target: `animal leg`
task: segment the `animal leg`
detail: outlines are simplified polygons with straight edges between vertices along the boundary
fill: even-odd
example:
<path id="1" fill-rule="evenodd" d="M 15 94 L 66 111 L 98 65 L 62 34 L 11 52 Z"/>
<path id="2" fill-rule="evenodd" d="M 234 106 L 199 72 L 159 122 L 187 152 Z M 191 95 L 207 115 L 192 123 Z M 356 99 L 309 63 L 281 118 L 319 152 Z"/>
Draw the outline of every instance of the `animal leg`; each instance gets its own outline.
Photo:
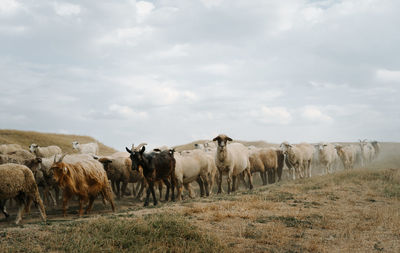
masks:
<path id="1" fill-rule="evenodd" d="M 34 193 L 33 201 L 38 208 L 42 218 L 43 222 L 46 222 L 46 217 L 47 219 L 46 215 L 45 208 L 43 204 L 43 201 L 41 199 L 38 191 L 36 191 L 35 195 Z"/>
<path id="2" fill-rule="evenodd" d="M 6 209 L 5 203 L 6 205 L 6 200 L 0 200 L 0 208 L 4 215 L 5 215 L 6 219 L 8 219 L 9 215 Z"/>
<path id="3" fill-rule="evenodd" d="M 202 179 L 200 178 L 202 177 L 198 177 L 196 180 L 196 181 L 199 185 L 200 191 L 200 196 L 203 197 L 204 197 L 204 184 Z"/>
<path id="4" fill-rule="evenodd" d="M 253 189 L 253 184 L 252 175 L 249 167 L 248 169 L 247 167 L 246 171 L 248 178 L 249 188 L 250 190 Z"/>
<path id="5" fill-rule="evenodd" d="M 22 219 L 22 217 L 24 213 L 24 201 L 22 199 L 18 199 L 17 201 L 18 207 L 17 217 L 15 221 L 15 224 L 17 224 L 17 226 Z"/>
<path id="6" fill-rule="evenodd" d="M 228 194 L 230 194 L 232 190 L 231 186 L 232 180 L 232 173 L 230 170 L 227 177 L 228 190 Z"/>
<path id="7" fill-rule="evenodd" d="M 222 172 L 223 171 L 219 170 L 218 185 L 218 192 L 216 193 L 221 194 L 222 192 Z"/>
<path id="8" fill-rule="evenodd" d="M 169 194 L 171 186 L 171 185 L 168 179 L 163 179 L 163 181 L 167 188 L 166 192 L 165 201 L 167 202 L 169 199 Z"/>
<path id="9" fill-rule="evenodd" d="M 90 196 L 89 198 L 89 202 L 87 207 L 86 208 L 85 213 L 88 214 L 89 214 L 92 208 L 95 198 L 94 196 Z"/>
<path id="10" fill-rule="evenodd" d="M 63 216 L 66 217 L 66 213 L 68 206 L 68 202 L 71 197 L 71 195 L 67 193 L 64 192 L 63 197 Z"/>

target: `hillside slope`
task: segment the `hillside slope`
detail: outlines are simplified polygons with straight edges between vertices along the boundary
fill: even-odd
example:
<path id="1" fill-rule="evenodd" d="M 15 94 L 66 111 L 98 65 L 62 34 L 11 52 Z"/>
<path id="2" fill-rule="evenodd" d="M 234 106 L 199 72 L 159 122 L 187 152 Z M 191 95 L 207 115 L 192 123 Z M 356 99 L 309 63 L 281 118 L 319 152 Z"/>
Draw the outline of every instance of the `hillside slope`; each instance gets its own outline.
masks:
<path id="1" fill-rule="evenodd" d="M 29 149 L 30 144 L 35 143 L 41 146 L 57 145 L 66 153 L 73 153 L 77 152 L 72 149 L 72 142 L 77 141 L 81 143 L 96 142 L 99 144 L 99 151 L 101 155 L 108 155 L 116 152 L 116 150 L 103 144 L 99 142 L 93 138 L 88 136 L 72 135 L 62 134 L 48 133 L 44 133 L 32 131 L 8 130 L 0 130 L 0 144 L 9 144 L 13 143 L 21 145 L 25 149 Z"/>

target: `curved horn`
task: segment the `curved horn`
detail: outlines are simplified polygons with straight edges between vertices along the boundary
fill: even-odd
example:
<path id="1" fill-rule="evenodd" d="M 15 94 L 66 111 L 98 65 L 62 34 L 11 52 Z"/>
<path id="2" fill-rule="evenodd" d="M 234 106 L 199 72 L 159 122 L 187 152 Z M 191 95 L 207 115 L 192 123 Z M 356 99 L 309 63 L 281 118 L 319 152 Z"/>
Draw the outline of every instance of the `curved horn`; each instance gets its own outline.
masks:
<path id="1" fill-rule="evenodd" d="M 134 144 L 132 144 L 131 151 L 134 151 L 135 149 Z"/>
<path id="2" fill-rule="evenodd" d="M 58 162 L 62 162 L 62 161 L 66 155 L 67 154 L 63 154 L 58 161 Z"/>
<path id="3" fill-rule="evenodd" d="M 138 151 L 144 146 L 148 144 L 146 143 L 142 143 L 138 145 L 135 149 L 137 151 Z M 132 148 L 133 148 L 133 147 L 132 146 Z"/>
<path id="4" fill-rule="evenodd" d="M 56 160 L 57 156 L 58 155 L 54 155 L 54 163 L 58 162 L 56 161 L 57 159 Z"/>

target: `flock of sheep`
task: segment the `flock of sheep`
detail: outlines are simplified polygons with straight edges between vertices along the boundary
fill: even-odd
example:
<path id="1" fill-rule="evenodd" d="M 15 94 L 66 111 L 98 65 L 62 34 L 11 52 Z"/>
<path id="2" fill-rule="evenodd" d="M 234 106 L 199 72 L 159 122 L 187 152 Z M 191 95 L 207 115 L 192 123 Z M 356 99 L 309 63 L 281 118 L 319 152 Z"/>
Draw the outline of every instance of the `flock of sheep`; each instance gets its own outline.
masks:
<path id="1" fill-rule="evenodd" d="M 303 143 L 294 145 L 284 142 L 278 147 L 262 148 L 251 146 L 247 147 L 240 143 L 236 143 L 228 136 L 221 134 L 209 142 L 193 144 L 195 149 L 178 152 L 163 146 L 150 152 L 145 152 L 145 143 L 125 149 L 128 152 L 117 152 L 109 156 L 98 156 L 99 147 L 97 143 L 78 144 L 75 140 L 72 145 L 80 154 L 64 155 L 58 146 L 40 147 L 36 144 L 32 144 L 28 151 L 16 144 L 0 144 L 0 208 L 7 219 L 6 201 L 12 199 L 17 202 L 18 210 L 16 224 L 20 222 L 24 213 L 29 211 L 32 201 L 38 206 L 42 219 L 46 220 L 45 206 L 58 206 L 60 200 L 59 195 L 62 190 L 63 215 L 66 215 L 69 200 L 76 195 L 79 201 L 79 215 L 84 214 L 83 205 L 88 204 L 84 212 L 89 213 L 96 198 L 100 195 L 104 203 L 109 202 L 113 211 L 115 210 L 113 192 L 118 199 L 131 194 L 128 183 L 136 183 L 132 188 L 133 194 L 137 199 L 141 198 L 145 188 L 147 196 L 144 204 L 148 206 L 150 193 L 156 206 L 157 202 L 153 186 L 158 186 L 161 200 L 163 184 L 167 187 L 166 200 L 170 199 L 168 191 L 172 190 L 171 199 L 175 200 L 174 190 L 176 186 L 178 200 L 183 199 L 183 187 L 187 190 L 190 198 L 195 197 L 190 183 L 197 181 L 201 196 L 209 196 L 217 180 L 217 193 L 222 193 L 222 178 L 226 176 L 228 193 L 237 189 L 239 182 L 243 182 L 250 189 L 254 188 L 252 174 L 259 173 L 263 184 L 272 183 L 281 180 L 283 170 L 293 179 L 311 177 L 313 167 L 322 166 L 326 174 L 331 173 L 338 169 L 337 161 L 341 161 L 345 169 L 352 169 L 357 162 L 362 167 L 377 157 L 382 150 L 378 142 L 360 141 L 358 145 L 354 144 L 343 145 L 328 143 L 311 144 Z"/>

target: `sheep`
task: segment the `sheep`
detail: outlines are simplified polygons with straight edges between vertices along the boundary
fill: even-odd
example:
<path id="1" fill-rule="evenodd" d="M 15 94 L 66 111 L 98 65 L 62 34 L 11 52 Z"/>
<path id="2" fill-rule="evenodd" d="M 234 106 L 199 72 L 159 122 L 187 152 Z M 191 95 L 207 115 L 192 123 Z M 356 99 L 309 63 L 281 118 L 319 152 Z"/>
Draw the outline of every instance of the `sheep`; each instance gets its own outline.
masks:
<path id="1" fill-rule="evenodd" d="M 366 142 L 366 140 L 359 140 L 359 144 L 362 152 L 361 153 L 363 158 L 364 164 L 371 162 L 375 155 L 375 149 L 371 143 Z"/>
<path id="2" fill-rule="evenodd" d="M 108 177 L 111 182 L 112 188 L 118 199 L 119 199 L 126 194 L 126 189 L 129 182 L 135 183 L 136 182 L 141 182 L 141 188 L 138 196 L 139 198 L 144 188 L 144 177 L 142 173 L 138 171 L 131 171 L 131 161 L 129 157 L 119 157 L 114 154 L 109 157 L 103 157 L 98 159 L 103 165 Z M 134 194 L 136 194 L 135 189 L 133 186 Z M 122 187 L 120 184 L 122 181 Z"/>
<path id="3" fill-rule="evenodd" d="M 285 155 L 285 162 L 289 169 L 293 168 L 292 175 L 293 179 L 296 179 L 296 173 L 298 178 L 302 178 L 306 176 L 311 177 L 311 165 L 314 149 L 310 144 L 305 143 L 301 143 L 296 145 L 292 145 L 286 142 L 281 143 L 281 148 Z M 306 175 L 303 174 L 303 169 L 306 174 Z"/>
<path id="4" fill-rule="evenodd" d="M 217 168 L 219 172 L 218 185 L 218 194 L 222 193 L 222 178 L 223 174 L 227 174 L 228 192 L 229 195 L 231 191 L 235 191 L 236 178 L 240 173 L 245 172 L 249 179 L 249 188 L 252 189 L 253 187 L 251 174 L 250 169 L 249 152 L 247 148 L 242 144 L 238 143 L 227 144 L 228 141 L 232 141 L 232 139 L 224 134 L 220 134 L 212 140 L 218 142 L 217 149 L 215 156 L 215 163 Z M 232 183 L 232 189 L 231 186 L 231 181 Z"/>
<path id="5" fill-rule="evenodd" d="M 21 158 L 22 159 L 28 160 L 29 159 L 34 159 L 36 156 L 30 152 L 26 150 L 22 149 L 21 150 L 17 150 L 12 152 L 7 153 L 7 155 L 10 155 Z"/>
<path id="6" fill-rule="evenodd" d="M 91 210 L 95 199 L 100 193 L 102 197 L 110 202 L 113 213 L 115 210 L 115 206 L 109 182 L 105 171 L 101 163 L 93 159 L 81 161 L 74 163 L 63 162 L 64 154 L 58 161 L 55 156 L 53 165 L 51 167 L 54 179 L 63 191 L 63 215 L 66 216 L 67 207 L 69 199 L 74 195 L 79 196 L 79 216 L 83 216 L 83 204 L 89 201 L 85 211 L 88 214 Z"/>
<path id="7" fill-rule="evenodd" d="M 325 174 L 327 174 L 331 173 L 333 169 L 332 167 L 333 165 L 336 161 L 338 157 L 336 150 L 334 145 L 329 143 L 320 143 L 316 145 L 316 146 L 318 150 L 320 163 L 324 166 L 325 170 Z"/>
<path id="8" fill-rule="evenodd" d="M 264 186 L 268 183 L 274 183 L 277 177 L 279 182 L 281 179 L 283 164 L 284 156 L 282 151 L 274 148 L 254 148 L 256 147 L 250 149 L 250 156 L 249 156 L 251 171 L 252 173 L 259 172 Z M 267 176 L 268 173 L 268 178 Z"/>
<path id="9" fill-rule="evenodd" d="M 0 147 L 0 154 L 7 154 L 11 152 L 17 151 L 18 150 L 22 150 L 22 147 L 18 144 L 1 144 Z"/>
<path id="10" fill-rule="evenodd" d="M 249 153 L 250 170 L 252 174 L 258 172 L 260 173 L 260 176 L 262 180 L 263 185 L 266 185 L 267 183 L 267 173 L 263 162 L 260 157 L 260 150 L 258 149 L 251 149 Z"/>
<path id="11" fill-rule="evenodd" d="M 36 144 L 34 143 L 32 144 L 31 144 L 29 148 L 31 152 L 32 153 L 41 158 L 50 157 L 54 155 L 61 154 L 62 152 L 61 148 L 55 145 L 46 147 L 40 147 Z"/>
<path id="12" fill-rule="evenodd" d="M 89 154 L 98 155 L 99 149 L 99 147 L 97 143 L 91 143 L 81 144 L 77 141 L 73 141 L 75 142 L 72 142 L 73 149 L 78 151 L 79 153 L 84 154 Z"/>
<path id="13" fill-rule="evenodd" d="M 379 155 L 381 151 L 381 149 L 380 145 L 377 141 L 373 141 L 371 142 L 370 142 L 374 149 L 374 155 L 373 159 L 376 159 Z"/>
<path id="14" fill-rule="evenodd" d="M 17 225 L 22 220 L 22 216 L 24 212 L 29 212 L 32 201 L 39 206 L 39 210 L 42 218 L 45 223 L 46 221 L 46 216 L 45 209 L 39 194 L 38 188 L 35 181 L 34 176 L 31 170 L 27 167 L 23 165 L 8 163 L 10 164 L 6 164 L 0 165 L 0 176 L 1 180 L 0 187 L 0 196 L 1 208 L 3 212 L 7 216 L 4 207 L 4 200 L 8 199 L 13 198 L 18 202 L 19 207 L 17 215 L 15 222 Z"/>
<path id="15" fill-rule="evenodd" d="M 337 153 L 341 160 L 343 164 L 344 168 L 348 170 L 353 168 L 357 152 L 357 147 L 353 145 L 341 146 L 343 145 L 336 145 L 335 148 L 337 151 Z"/>
<path id="16" fill-rule="evenodd" d="M 196 180 L 199 184 L 202 198 L 205 193 L 208 197 L 210 193 L 210 180 L 212 180 L 212 165 L 213 161 L 204 151 L 200 150 L 194 150 L 191 152 L 183 155 L 175 154 L 174 157 L 176 161 L 175 170 L 175 174 L 177 182 L 178 195 L 178 199 L 181 200 L 182 198 L 182 189 L 184 184 L 188 184 Z"/>

